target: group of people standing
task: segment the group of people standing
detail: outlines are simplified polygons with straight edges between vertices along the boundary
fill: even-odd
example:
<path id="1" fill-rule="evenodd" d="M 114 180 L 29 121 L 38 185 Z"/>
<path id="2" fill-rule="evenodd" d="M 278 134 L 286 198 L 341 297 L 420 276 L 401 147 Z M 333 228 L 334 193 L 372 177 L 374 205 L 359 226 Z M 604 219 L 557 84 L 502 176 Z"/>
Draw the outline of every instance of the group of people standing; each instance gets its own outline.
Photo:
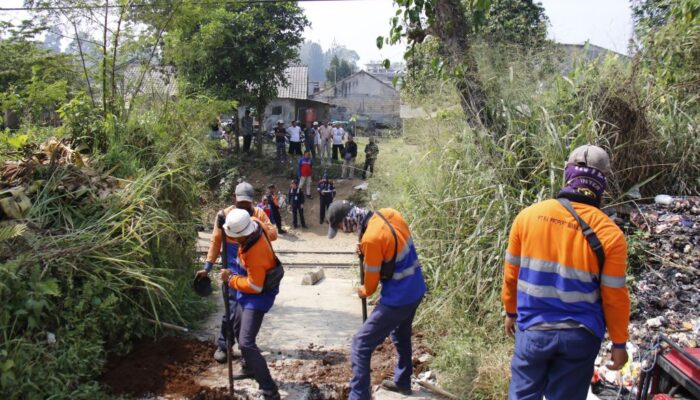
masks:
<path id="1" fill-rule="evenodd" d="M 321 124 L 319 122 L 307 123 L 306 129 L 302 129 L 296 121 L 292 121 L 289 127 L 284 127 L 284 121 L 280 120 L 274 130 L 274 139 L 276 143 L 276 153 L 277 161 L 284 163 L 289 162 L 287 154 L 294 155 L 302 155 L 302 142 L 304 146 L 304 156 L 308 152 L 312 160 L 320 159 L 320 166 L 328 166 L 334 161 L 342 160 L 342 179 L 354 179 L 356 169 L 355 164 L 358 153 L 358 148 L 352 133 L 345 130 L 342 123 L 337 122 L 331 123 L 327 121 Z M 368 171 L 374 174 L 374 167 L 379 151 L 374 138 L 370 136 L 369 143 L 365 148 L 365 163 L 362 176 L 365 180 Z"/>

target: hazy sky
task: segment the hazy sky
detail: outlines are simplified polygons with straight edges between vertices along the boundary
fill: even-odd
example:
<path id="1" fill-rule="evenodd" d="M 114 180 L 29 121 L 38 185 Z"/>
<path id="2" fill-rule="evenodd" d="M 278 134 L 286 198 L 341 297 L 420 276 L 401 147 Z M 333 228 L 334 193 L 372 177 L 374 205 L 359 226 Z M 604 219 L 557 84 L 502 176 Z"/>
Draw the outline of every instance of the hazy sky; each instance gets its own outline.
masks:
<path id="1" fill-rule="evenodd" d="M 384 59 L 401 60 L 404 46 L 385 47 L 381 50 L 377 49 L 375 43 L 377 35 L 387 36 L 389 28 L 389 19 L 395 15 L 393 0 L 359 0 L 330 2 L 323 1 L 301 2 L 312 25 L 305 33 L 306 38 L 320 43 L 325 51 L 334 41 L 357 51 L 361 56 L 360 65 L 372 60 Z M 567 43 L 582 43 L 589 39 L 594 44 L 626 54 L 627 45 L 632 33 L 631 13 L 628 0 L 541 0 L 550 21 L 549 36 L 557 41 Z"/>
<path id="2" fill-rule="evenodd" d="M 321 43 L 325 51 L 334 41 L 357 51 L 361 57 L 360 66 L 372 60 L 391 59 L 400 62 L 405 46 L 384 47 L 381 51 L 376 48 L 376 36 L 386 36 L 389 29 L 389 19 L 395 15 L 393 0 L 357 0 L 355 1 L 319 1 L 298 3 L 304 8 L 312 25 L 305 33 L 305 38 Z M 549 36 L 557 41 L 567 43 L 582 43 L 589 39 L 594 44 L 623 53 L 627 53 L 627 45 L 632 33 L 631 13 L 628 0 L 541 0 L 550 21 Z M 22 7 L 23 0 L 0 0 L 0 5 L 7 7 Z M 9 16 L 26 18 L 26 13 L 0 13 L 0 18 L 5 19 Z"/>

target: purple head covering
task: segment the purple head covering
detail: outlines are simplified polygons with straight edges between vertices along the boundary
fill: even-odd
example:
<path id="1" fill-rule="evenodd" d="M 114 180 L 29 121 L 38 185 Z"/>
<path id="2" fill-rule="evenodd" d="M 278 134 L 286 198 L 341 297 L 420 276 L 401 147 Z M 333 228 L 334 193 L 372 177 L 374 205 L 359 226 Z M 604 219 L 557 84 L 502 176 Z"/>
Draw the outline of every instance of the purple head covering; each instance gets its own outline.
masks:
<path id="1" fill-rule="evenodd" d="M 565 171 L 565 185 L 561 192 L 582 196 L 589 198 L 599 207 L 601 203 L 604 190 L 606 189 L 607 184 L 605 175 L 596 168 L 573 164 L 567 164 Z"/>

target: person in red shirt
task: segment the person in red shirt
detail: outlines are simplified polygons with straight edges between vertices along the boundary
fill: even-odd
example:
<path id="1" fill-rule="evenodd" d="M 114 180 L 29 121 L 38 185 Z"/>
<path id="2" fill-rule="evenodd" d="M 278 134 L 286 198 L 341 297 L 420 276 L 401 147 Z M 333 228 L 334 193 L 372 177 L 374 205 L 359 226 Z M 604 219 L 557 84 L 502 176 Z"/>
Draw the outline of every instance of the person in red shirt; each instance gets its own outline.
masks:
<path id="1" fill-rule="evenodd" d="M 306 184 L 306 197 L 311 198 L 311 183 L 313 174 L 312 170 L 312 166 L 313 162 L 309 151 L 306 151 L 303 157 L 300 158 L 298 164 L 298 171 L 297 171 L 299 182 L 299 188 L 303 190 Z"/>

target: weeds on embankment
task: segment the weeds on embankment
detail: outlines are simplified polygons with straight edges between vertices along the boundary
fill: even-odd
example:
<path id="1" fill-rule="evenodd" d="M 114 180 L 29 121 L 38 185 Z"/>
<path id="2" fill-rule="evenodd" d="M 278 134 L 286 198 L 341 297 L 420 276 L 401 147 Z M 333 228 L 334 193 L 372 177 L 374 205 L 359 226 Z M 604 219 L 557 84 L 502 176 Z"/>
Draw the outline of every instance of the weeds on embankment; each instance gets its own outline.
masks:
<path id="1" fill-rule="evenodd" d="M 483 64 L 482 73 L 490 85 L 490 127 L 468 127 L 452 88 L 447 83 L 435 84 L 431 96 L 411 99 L 426 111 L 424 118 L 405 120 L 402 138 L 380 143 L 381 151 L 377 166 L 379 173 L 371 180 L 370 189 L 381 194 L 371 205 L 394 207 L 403 212 L 410 224 L 429 286 L 429 293 L 420 309 L 417 323 L 428 335 L 437 355 L 433 365 L 441 374 L 441 383 L 464 399 L 502 399 L 507 397 L 510 357 L 514 343 L 503 334 L 500 298 L 503 259 L 511 223 L 520 210 L 540 200 L 555 196 L 562 186 L 564 164 L 569 151 L 583 143 L 597 143 L 610 151 L 614 172 L 610 178 L 606 201 L 608 206 L 648 199 L 659 193 L 681 195 L 697 193 L 700 185 L 698 122 L 700 114 L 696 94 L 688 94 L 682 86 L 669 86 L 658 80 L 654 72 L 640 67 L 639 61 L 612 55 L 604 60 L 575 63 L 571 73 L 530 71 L 526 68 L 538 63 L 513 61 L 490 69 L 491 64 Z M 482 59 L 500 56 L 496 48 L 493 54 L 481 54 Z"/>
<path id="2" fill-rule="evenodd" d="M 20 165 L 35 165 L 16 187 L 37 186 L 29 211 L 20 222 L 26 229 L 0 238 L 0 389 L 2 399 L 79 398 L 93 399 L 105 396 L 98 382 L 107 353 L 124 351 L 133 338 L 162 333 L 155 320 L 190 326 L 206 312 L 209 306 L 190 289 L 196 258 L 195 250 L 197 214 L 200 193 L 204 186 L 204 161 L 217 155 L 206 138 L 205 124 L 216 117 L 216 105 L 202 99 L 182 99 L 158 108 L 146 107 L 130 120 L 95 117 L 82 113 L 58 128 L 38 129 L 28 125 L 13 136 L 27 135 L 27 152 L 50 135 L 62 138 L 62 142 L 79 149 L 81 139 L 91 130 L 98 130 L 105 150 L 82 151 L 81 163 L 32 164 L 18 152 Z"/>

